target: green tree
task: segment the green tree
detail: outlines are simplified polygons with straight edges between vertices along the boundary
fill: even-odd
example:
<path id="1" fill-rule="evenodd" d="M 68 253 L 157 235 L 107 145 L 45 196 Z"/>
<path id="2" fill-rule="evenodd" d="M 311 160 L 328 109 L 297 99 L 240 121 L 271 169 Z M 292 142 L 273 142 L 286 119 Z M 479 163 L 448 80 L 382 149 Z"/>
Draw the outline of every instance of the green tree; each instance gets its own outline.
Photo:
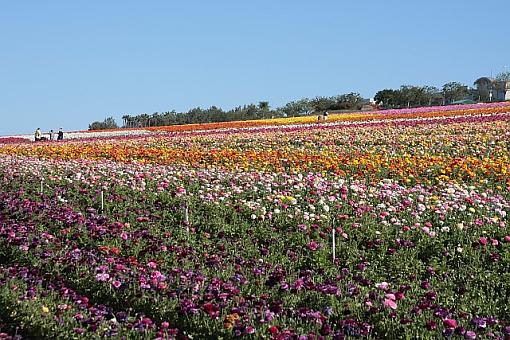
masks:
<path id="1" fill-rule="evenodd" d="M 374 101 L 379 105 L 380 105 L 384 108 L 393 108 L 400 107 L 401 105 L 401 95 L 400 90 L 388 89 L 384 89 L 377 92 L 374 97 Z"/>
<path id="2" fill-rule="evenodd" d="M 464 99 L 469 95 L 468 87 L 458 82 L 450 82 L 445 84 L 444 84 L 442 88 L 442 92 L 445 100 L 445 103 L 448 104 L 454 101 Z"/>
<path id="3" fill-rule="evenodd" d="M 114 129 L 118 128 L 118 126 L 114 118 L 112 117 L 108 117 L 102 122 L 97 121 L 90 124 L 89 126 L 89 130 L 97 130 L 110 129 Z"/>
<path id="4" fill-rule="evenodd" d="M 307 98 L 300 99 L 302 100 L 288 102 L 284 107 L 280 108 L 280 110 L 288 116 L 290 117 L 294 116 L 303 115 L 309 113 L 314 109 L 313 105 L 309 99 Z"/>

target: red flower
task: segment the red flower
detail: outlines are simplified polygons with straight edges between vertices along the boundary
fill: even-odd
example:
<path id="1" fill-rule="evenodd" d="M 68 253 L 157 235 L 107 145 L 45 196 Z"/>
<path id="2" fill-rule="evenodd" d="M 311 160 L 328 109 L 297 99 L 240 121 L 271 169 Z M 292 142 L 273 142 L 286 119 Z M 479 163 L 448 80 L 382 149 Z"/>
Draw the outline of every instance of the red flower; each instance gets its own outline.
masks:
<path id="1" fill-rule="evenodd" d="M 212 303 L 207 303 L 203 305 L 203 309 L 208 313 L 210 313 L 214 311 L 214 307 Z"/>
<path id="2" fill-rule="evenodd" d="M 269 332 L 274 335 L 278 334 L 279 330 L 278 327 L 273 325 L 274 326 L 270 326 L 268 329 Z"/>

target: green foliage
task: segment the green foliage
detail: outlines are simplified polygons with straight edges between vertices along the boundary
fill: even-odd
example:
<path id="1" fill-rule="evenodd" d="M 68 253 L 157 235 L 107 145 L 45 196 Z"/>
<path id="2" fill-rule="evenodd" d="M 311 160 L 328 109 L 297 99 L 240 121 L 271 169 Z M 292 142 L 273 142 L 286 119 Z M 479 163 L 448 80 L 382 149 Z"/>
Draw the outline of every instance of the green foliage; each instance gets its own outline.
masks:
<path id="1" fill-rule="evenodd" d="M 277 117 L 294 116 L 309 114 L 313 111 L 342 110 L 359 110 L 366 101 L 357 93 L 349 93 L 336 96 L 328 97 L 317 97 L 311 100 L 306 98 L 290 102 L 282 107 L 271 109 L 268 101 L 260 101 L 258 105 L 252 104 L 236 107 L 230 110 L 226 111 L 215 106 L 205 109 L 198 107 L 179 113 L 174 110 L 161 113 L 156 112 L 151 115 L 145 113 L 133 116 L 129 115 L 122 115 L 123 126 L 128 128 L 137 127 L 160 126 L 191 124 L 199 124 L 213 122 L 242 121 L 246 120 L 265 119 Z M 88 129 L 92 130 L 113 128 L 106 124 L 106 119 L 105 122 L 93 122 Z M 114 118 L 107 118 L 109 123 Z"/>
<path id="2" fill-rule="evenodd" d="M 96 130 L 113 129 L 118 128 L 118 126 L 114 118 L 112 117 L 108 117 L 102 122 L 97 122 L 99 121 L 94 122 L 89 125 L 89 130 Z"/>
<path id="3" fill-rule="evenodd" d="M 442 88 L 442 92 L 445 99 L 445 102 L 448 104 L 454 101 L 459 100 L 466 99 L 469 93 L 467 86 L 464 85 L 458 82 L 451 82 L 444 84 Z"/>
<path id="4" fill-rule="evenodd" d="M 413 107 L 437 105 L 443 104 L 443 97 L 440 91 L 436 87 L 430 86 L 424 86 L 402 85 L 398 90 L 390 89 L 385 89 L 377 92 L 373 99 L 384 108 L 396 108 Z"/>

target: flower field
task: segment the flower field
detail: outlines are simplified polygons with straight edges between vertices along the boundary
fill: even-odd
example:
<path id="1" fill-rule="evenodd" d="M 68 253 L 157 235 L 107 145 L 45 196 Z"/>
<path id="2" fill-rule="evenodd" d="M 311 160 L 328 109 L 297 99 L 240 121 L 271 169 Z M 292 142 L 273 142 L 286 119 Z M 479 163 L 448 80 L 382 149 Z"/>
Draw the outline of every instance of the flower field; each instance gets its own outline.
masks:
<path id="1" fill-rule="evenodd" d="M 295 118 L 257 125 L 251 122 L 200 127 L 186 126 L 150 129 L 141 135 L 97 137 L 56 142 L 25 143 L 10 139 L 0 146 L 0 338 L 174 338 L 178 339 L 229 338 L 305 339 L 384 338 L 510 338 L 510 227 L 510 105 L 499 104 L 461 107 L 382 111 L 362 116 L 331 117 L 330 123 L 318 124 Z"/>

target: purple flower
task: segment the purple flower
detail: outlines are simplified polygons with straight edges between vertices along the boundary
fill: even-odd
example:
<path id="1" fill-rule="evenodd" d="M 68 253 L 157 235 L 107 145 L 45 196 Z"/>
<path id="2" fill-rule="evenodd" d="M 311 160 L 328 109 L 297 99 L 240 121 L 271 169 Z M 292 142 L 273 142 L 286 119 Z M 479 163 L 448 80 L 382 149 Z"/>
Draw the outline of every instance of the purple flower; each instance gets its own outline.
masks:
<path id="1" fill-rule="evenodd" d="M 464 338 L 467 339 L 471 340 L 476 339 L 476 333 L 473 331 L 466 331 L 464 335 Z"/>

